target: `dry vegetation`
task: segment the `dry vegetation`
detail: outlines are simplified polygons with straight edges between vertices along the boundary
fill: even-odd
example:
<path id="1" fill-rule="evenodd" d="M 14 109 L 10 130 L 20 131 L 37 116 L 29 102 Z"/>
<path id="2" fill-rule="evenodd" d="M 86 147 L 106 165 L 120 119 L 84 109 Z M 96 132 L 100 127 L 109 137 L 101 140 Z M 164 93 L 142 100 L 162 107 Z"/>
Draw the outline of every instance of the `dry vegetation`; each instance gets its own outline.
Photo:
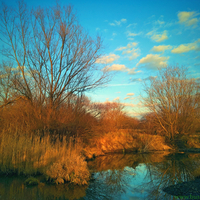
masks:
<path id="1" fill-rule="evenodd" d="M 1 173 L 9 175 L 17 174 L 20 175 L 30 175 L 43 174 L 47 175 L 47 179 L 56 183 L 73 182 L 71 183 L 82 185 L 87 184 L 90 174 L 84 157 L 82 154 L 82 149 L 81 143 L 78 138 L 74 139 L 72 138 L 67 142 L 65 137 L 61 143 L 58 139 L 52 142 L 50 138 L 49 133 L 45 133 L 43 137 L 30 135 L 27 133 L 23 133 L 17 130 L 13 136 L 13 132 L 1 133 L 0 144 L 0 169 Z"/>
<path id="2" fill-rule="evenodd" d="M 131 130 L 121 130 L 123 129 L 116 131 L 107 133 L 102 136 L 96 137 L 91 139 L 90 141 L 90 145 L 85 148 L 85 155 L 89 158 L 90 158 L 108 153 L 114 153 L 139 152 L 162 151 L 169 150 L 172 148 L 165 144 L 165 138 L 161 136 L 157 135 L 151 135 L 143 133 L 138 133 L 137 131 Z"/>
<path id="3" fill-rule="evenodd" d="M 129 116 L 123 110 L 123 105 L 119 102 L 93 103 L 84 95 L 86 91 L 91 90 L 108 82 L 108 72 L 101 70 L 100 66 L 96 61 L 101 57 L 102 41 L 100 37 L 92 38 L 84 31 L 73 13 L 72 7 L 62 7 L 58 4 L 45 10 L 36 7 L 31 12 L 22 0 L 14 9 L 2 4 L 0 14 L 0 34 L 5 35 L 1 40 L 5 46 L 0 52 L 5 59 L 0 65 L 0 172 L 6 174 L 17 174 L 32 175 L 40 173 L 48 175 L 48 180 L 58 183 L 71 182 L 77 184 L 87 184 L 90 176 L 85 158 L 90 158 L 107 153 L 116 152 L 125 153 L 129 151 L 143 152 L 168 150 L 172 149 L 164 143 L 167 141 L 172 143 L 180 136 L 195 133 L 200 127 L 199 102 L 199 85 L 195 79 L 187 79 L 185 71 L 178 68 L 166 68 L 156 80 L 152 79 L 146 87 L 147 96 L 145 105 L 150 109 L 151 113 L 145 116 L 141 121 Z M 194 139 L 190 139 L 186 143 L 193 147 L 200 147 Z M 136 132 L 139 127 L 143 132 Z"/>

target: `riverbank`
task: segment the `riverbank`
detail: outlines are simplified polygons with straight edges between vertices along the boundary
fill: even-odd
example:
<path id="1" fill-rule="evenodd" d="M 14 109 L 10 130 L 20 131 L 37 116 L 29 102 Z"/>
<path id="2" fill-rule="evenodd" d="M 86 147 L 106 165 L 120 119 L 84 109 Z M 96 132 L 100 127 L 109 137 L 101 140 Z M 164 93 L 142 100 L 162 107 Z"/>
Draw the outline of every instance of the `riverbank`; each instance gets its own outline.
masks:
<path id="1" fill-rule="evenodd" d="M 165 143 L 165 138 L 161 136 L 157 135 L 151 135 L 143 133 L 139 133 L 133 130 L 118 130 L 120 131 L 110 132 L 106 133 L 106 134 L 94 137 L 89 140 L 88 144 L 84 149 L 84 154 L 88 160 L 96 157 L 110 153 L 123 153 L 123 154 L 132 152 L 139 153 L 149 152 L 156 151 L 170 151 L 174 149 Z"/>
<path id="2" fill-rule="evenodd" d="M 177 152 L 181 153 L 186 152 L 200 152 L 200 149 L 196 148 L 188 149 L 176 149 L 169 145 L 167 145 L 163 136 L 155 135 L 151 135 L 131 130 L 121 130 L 99 134 L 97 133 L 92 137 L 86 140 L 80 137 L 67 139 L 64 137 L 61 142 L 59 138 L 52 140 L 48 132 L 42 136 L 42 137 L 36 134 L 24 133 L 17 131 L 14 133 L 2 133 L 0 137 L 0 173 L 6 175 L 17 175 L 30 177 L 31 176 L 35 176 L 41 174 L 45 175 L 46 182 L 59 184 L 64 183 L 72 183 L 76 185 L 87 185 L 91 177 L 88 167 L 88 161 L 100 156 L 117 153 L 124 155 L 130 153 L 138 153 L 136 154 L 157 152 L 158 157 L 172 153 Z"/>

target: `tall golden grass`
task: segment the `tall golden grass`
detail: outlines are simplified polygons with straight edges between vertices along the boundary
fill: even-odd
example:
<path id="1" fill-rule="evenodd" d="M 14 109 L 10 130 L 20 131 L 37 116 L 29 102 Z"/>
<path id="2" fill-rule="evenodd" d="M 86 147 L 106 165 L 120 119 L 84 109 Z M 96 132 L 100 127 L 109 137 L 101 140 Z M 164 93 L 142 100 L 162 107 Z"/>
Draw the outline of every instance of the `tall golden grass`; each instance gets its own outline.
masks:
<path id="1" fill-rule="evenodd" d="M 82 154 L 82 146 L 81 142 L 77 137 L 76 139 L 72 138 L 66 142 L 65 137 L 61 143 L 58 139 L 52 143 L 49 134 L 45 134 L 44 137 L 37 136 L 32 134 L 22 133 L 19 131 L 17 131 L 13 134 L 9 132 L 5 132 L 3 131 L 0 136 L 0 169 L 1 173 L 7 174 L 30 175 L 38 174 L 38 173 L 47 175 L 49 180 L 53 180 L 57 183 L 61 183 L 65 181 L 69 181 L 79 185 L 83 184 L 87 184 L 89 177 L 89 171 L 84 157 Z"/>

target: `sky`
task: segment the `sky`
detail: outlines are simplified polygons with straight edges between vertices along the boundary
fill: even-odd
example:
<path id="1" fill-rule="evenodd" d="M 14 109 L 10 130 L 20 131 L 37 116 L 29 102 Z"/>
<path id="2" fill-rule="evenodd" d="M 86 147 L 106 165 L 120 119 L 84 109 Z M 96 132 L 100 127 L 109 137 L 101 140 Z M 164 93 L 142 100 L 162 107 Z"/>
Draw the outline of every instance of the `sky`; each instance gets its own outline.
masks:
<path id="1" fill-rule="evenodd" d="M 117 101 L 121 102 L 125 107 L 126 112 L 130 115 L 136 117 L 140 116 L 147 111 L 142 104 L 142 96 L 144 96 L 143 87 L 144 81 L 156 76 L 159 69 L 165 68 L 169 65 L 173 66 L 176 65 L 188 67 L 188 75 L 195 78 L 200 77 L 200 0 L 142 0 L 138 1 L 134 0 L 72 0 L 68 1 L 60 0 L 60 5 L 72 5 L 81 25 L 85 28 L 92 37 L 100 34 L 104 42 L 104 55 L 96 62 L 112 73 L 112 80 L 103 88 L 87 93 L 91 100 L 96 102 Z M 24 0 L 30 6 L 50 6 L 55 5 L 55 1 Z M 14 4 L 15 1 L 10 0 L 8 4 Z"/>

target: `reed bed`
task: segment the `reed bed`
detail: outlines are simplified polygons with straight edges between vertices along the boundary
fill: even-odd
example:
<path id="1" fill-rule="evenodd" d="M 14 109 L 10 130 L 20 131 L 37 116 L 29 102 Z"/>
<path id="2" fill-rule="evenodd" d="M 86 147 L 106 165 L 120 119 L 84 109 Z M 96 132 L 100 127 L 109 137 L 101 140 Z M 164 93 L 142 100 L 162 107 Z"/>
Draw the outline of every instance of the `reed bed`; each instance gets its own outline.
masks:
<path id="1" fill-rule="evenodd" d="M 85 158 L 82 153 L 82 144 L 79 138 L 70 138 L 68 142 L 65 137 L 62 142 L 58 139 L 52 142 L 49 134 L 46 134 L 42 137 L 37 134 L 31 134 L 23 133 L 17 130 L 14 134 L 11 132 L 6 132 L 2 131 L 0 137 L 0 171 L 2 174 L 11 175 L 15 174 L 28 176 L 32 175 L 41 174 L 45 174 L 48 180 L 58 183 L 71 182 L 75 184 L 83 185 L 88 183 L 89 177 L 89 172 Z"/>

